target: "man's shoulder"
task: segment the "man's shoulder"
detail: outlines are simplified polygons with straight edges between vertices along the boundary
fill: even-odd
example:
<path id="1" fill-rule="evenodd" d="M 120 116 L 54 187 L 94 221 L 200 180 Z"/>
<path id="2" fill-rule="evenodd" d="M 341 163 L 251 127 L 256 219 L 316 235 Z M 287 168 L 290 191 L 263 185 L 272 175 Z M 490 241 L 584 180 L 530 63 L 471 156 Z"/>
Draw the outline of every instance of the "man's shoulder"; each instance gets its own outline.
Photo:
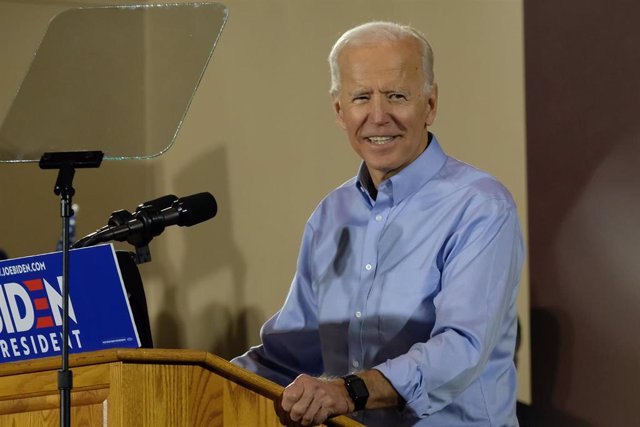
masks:
<path id="1" fill-rule="evenodd" d="M 351 198 L 359 193 L 357 182 L 357 177 L 354 176 L 341 184 L 337 187 L 332 190 L 320 201 L 319 206 L 326 205 L 339 204 L 347 201 L 351 201 Z"/>
<path id="2" fill-rule="evenodd" d="M 444 192 L 448 194 L 456 194 L 461 197 L 472 197 L 479 201 L 492 200 L 504 202 L 508 204 L 513 204 L 513 199 L 508 189 L 495 177 L 489 173 L 476 167 L 452 157 L 448 157 L 446 163 L 439 173 L 437 178 L 443 187 Z"/>
<path id="3" fill-rule="evenodd" d="M 338 212 L 342 212 L 346 213 L 354 208 L 354 200 L 357 200 L 357 197 L 363 197 L 360 192 L 356 183 L 357 181 L 357 177 L 352 177 L 337 187 L 332 190 L 322 198 L 310 216 L 309 221 L 312 224 L 321 220 L 328 215 L 331 216 Z"/>

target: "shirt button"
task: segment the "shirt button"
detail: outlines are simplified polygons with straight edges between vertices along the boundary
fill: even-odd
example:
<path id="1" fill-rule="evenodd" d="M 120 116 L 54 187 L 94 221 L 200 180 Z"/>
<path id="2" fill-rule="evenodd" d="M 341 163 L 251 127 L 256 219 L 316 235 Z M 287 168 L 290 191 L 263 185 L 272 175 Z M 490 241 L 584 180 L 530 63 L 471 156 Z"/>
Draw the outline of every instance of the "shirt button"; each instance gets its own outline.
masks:
<path id="1" fill-rule="evenodd" d="M 376 215 L 375 220 L 379 222 L 382 221 L 383 217 L 382 215 Z"/>
<path id="2" fill-rule="evenodd" d="M 372 269 L 372 265 L 370 264 L 366 264 L 365 269 L 368 271 Z"/>
<path id="3" fill-rule="evenodd" d="M 352 366 L 355 368 L 358 368 L 360 365 L 358 361 L 357 360 L 353 360 L 352 362 Z"/>
<path id="4" fill-rule="evenodd" d="M 356 311 L 355 313 L 355 317 L 358 318 L 359 318 L 363 315 L 362 314 L 360 311 Z"/>

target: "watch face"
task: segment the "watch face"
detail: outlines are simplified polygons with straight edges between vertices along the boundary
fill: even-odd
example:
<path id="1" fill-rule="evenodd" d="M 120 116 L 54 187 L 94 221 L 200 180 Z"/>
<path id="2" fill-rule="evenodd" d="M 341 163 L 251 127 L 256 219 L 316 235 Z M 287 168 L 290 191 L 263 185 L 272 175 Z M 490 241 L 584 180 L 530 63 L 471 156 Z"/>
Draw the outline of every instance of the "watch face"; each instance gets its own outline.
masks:
<path id="1" fill-rule="evenodd" d="M 366 405 L 369 395 L 366 385 L 362 379 L 356 375 L 347 375 L 349 376 L 343 377 L 347 391 L 353 402 L 355 406 L 355 411 L 363 410 Z"/>
<path id="2" fill-rule="evenodd" d="M 368 391 L 365 385 L 363 380 L 359 379 L 359 380 L 351 382 L 351 385 L 354 391 L 358 397 L 368 397 Z"/>

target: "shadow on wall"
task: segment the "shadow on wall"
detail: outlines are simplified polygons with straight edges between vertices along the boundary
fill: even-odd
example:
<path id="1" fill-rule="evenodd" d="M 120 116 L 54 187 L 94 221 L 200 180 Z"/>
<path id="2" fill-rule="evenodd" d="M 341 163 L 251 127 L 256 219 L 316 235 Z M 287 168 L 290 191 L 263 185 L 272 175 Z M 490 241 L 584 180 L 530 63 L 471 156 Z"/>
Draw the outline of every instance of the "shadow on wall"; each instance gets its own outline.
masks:
<path id="1" fill-rule="evenodd" d="M 244 307 L 246 280 L 246 264 L 233 235 L 233 215 L 230 211 L 230 195 L 226 148 L 221 144 L 212 144 L 215 148 L 198 156 L 178 173 L 175 182 L 175 191 L 179 194 L 189 194 L 194 192 L 209 191 L 214 195 L 218 203 L 218 213 L 212 221 L 197 226 L 197 231 L 185 230 L 185 247 L 176 271 L 169 271 L 166 264 L 160 267 L 161 274 L 167 281 L 165 288 L 164 306 L 156 321 L 157 337 L 153 337 L 159 347 L 172 348 L 183 348 L 189 345 L 183 338 L 188 329 L 196 338 L 205 337 L 204 349 L 227 359 L 245 352 L 248 346 L 247 326 L 250 322 L 263 323 L 262 315 L 258 310 Z M 217 283 L 206 283 L 204 289 L 202 283 L 203 277 L 210 277 L 226 272 L 231 276 L 230 289 L 216 289 Z M 186 303 L 188 298 L 198 301 L 197 308 Z M 215 297 L 217 293 L 224 294 L 224 303 Z M 166 259 L 173 254 L 165 254 Z"/>
<path id="2" fill-rule="evenodd" d="M 553 407 L 553 396 L 564 392 L 558 389 L 558 375 L 570 376 L 571 372 L 558 373 L 560 351 L 569 352 L 572 347 L 572 342 L 561 343 L 561 336 L 569 337 L 569 341 L 572 341 L 572 329 L 569 316 L 563 316 L 560 312 L 543 309 L 531 309 L 531 348 L 536 350 L 537 357 L 533 359 L 532 372 L 532 386 L 538 399 L 530 406 L 518 401 L 517 408 L 517 415 L 521 427 L 593 427 L 588 422 L 574 417 Z M 560 334 L 562 328 L 564 335 Z M 564 394 L 568 393 L 565 389 Z"/>

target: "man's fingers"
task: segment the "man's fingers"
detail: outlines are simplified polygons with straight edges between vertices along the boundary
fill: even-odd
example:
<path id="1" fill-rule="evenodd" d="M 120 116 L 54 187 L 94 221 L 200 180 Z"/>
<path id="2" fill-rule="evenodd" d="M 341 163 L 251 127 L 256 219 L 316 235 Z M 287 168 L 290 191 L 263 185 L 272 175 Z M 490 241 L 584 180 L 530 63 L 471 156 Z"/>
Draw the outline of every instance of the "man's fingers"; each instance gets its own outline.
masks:
<path id="1" fill-rule="evenodd" d="M 324 423 L 327 419 L 331 415 L 325 408 L 321 407 L 314 417 L 312 425 L 319 425 Z"/>
<path id="2" fill-rule="evenodd" d="M 305 392 L 295 404 L 290 408 L 289 415 L 292 420 L 297 422 L 301 421 L 307 412 L 314 399 L 313 393 L 307 393 Z"/>
<path id="3" fill-rule="evenodd" d="M 287 418 L 292 422 L 305 426 L 322 424 L 328 417 L 333 415 L 347 413 L 349 408 L 344 396 L 345 392 L 342 383 L 314 378 L 307 375 L 300 375 L 290 385 L 286 387 L 282 395 L 280 407 L 288 416 Z"/>
<path id="4" fill-rule="evenodd" d="M 299 376 L 296 380 L 284 389 L 281 399 L 281 404 L 283 411 L 290 412 L 292 408 L 299 400 L 302 396 L 304 390 L 304 386 L 299 380 L 301 376 Z"/>
<path id="5" fill-rule="evenodd" d="M 316 384 L 317 380 L 305 375 L 300 375 L 294 382 L 285 388 L 282 397 L 282 408 L 288 413 L 291 420 L 299 423 L 307 413 L 309 407 L 315 399 L 317 386 Z M 313 415 L 307 417 L 309 422 L 313 419 L 314 411 Z"/>
<path id="6" fill-rule="evenodd" d="M 322 407 L 322 400 L 317 398 L 312 400 L 306 409 L 305 413 L 300 417 L 300 423 L 304 426 L 308 426 L 320 424 L 323 420 L 319 422 L 315 422 L 316 418 Z"/>

